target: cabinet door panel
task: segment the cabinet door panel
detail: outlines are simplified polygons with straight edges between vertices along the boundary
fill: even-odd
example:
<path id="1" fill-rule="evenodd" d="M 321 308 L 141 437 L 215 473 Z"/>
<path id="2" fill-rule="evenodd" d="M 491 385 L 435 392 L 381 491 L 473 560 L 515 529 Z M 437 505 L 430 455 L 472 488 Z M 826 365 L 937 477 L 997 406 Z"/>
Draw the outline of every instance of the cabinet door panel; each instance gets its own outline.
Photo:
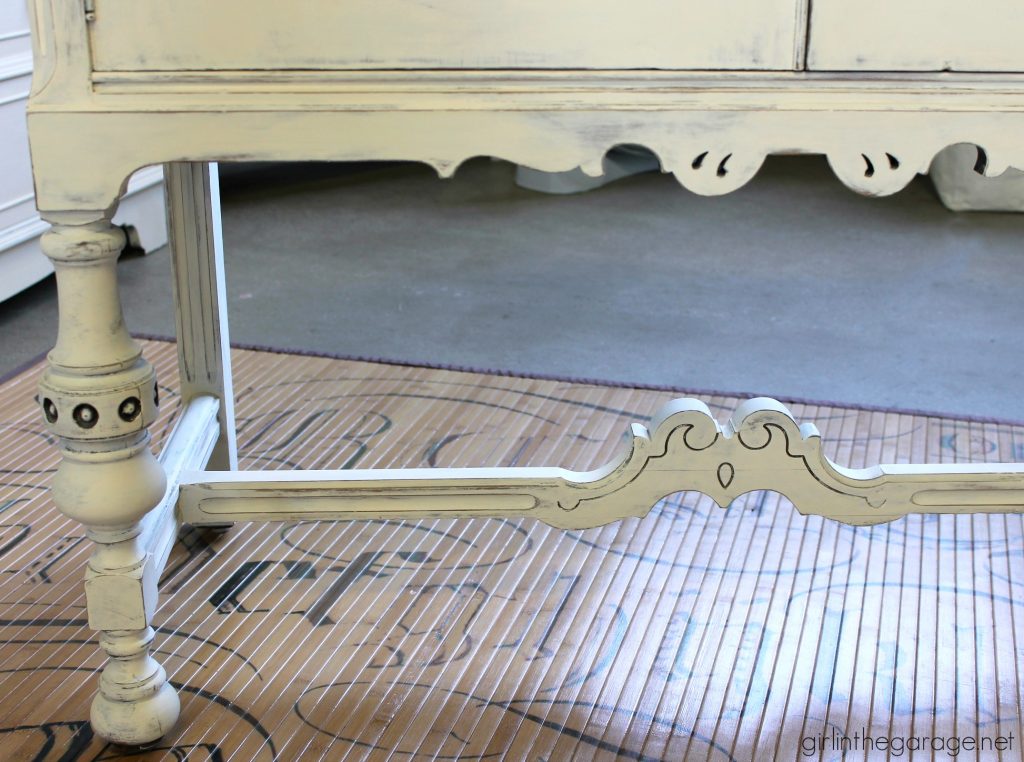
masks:
<path id="1" fill-rule="evenodd" d="M 295 69 L 531 69 L 592 68 L 601 69 L 793 69 L 802 58 L 806 0 L 486 0 L 297 0 L 285 3 L 256 0 L 95 0 L 95 19 L 90 25 L 94 67 L 98 71 Z"/>
<path id="2" fill-rule="evenodd" d="M 1024 3 L 1020 0 L 814 0 L 811 10 L 810 39 L 808 51 L 808 68 L 814 70 L 873 71 L 1024 71 Z"/>

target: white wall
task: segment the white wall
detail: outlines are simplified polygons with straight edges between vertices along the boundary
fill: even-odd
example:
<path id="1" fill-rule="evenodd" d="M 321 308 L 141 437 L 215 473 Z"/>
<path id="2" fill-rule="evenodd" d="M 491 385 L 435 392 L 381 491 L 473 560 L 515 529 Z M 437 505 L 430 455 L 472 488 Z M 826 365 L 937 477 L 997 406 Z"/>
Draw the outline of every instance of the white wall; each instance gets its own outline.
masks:
<path id="1" fill-rule="evenodd" d="M 0 0 L 0 300 L 4 300 L 44 278 L 52 271 L 49 261 L 40 253 L 38 239 L 47 226 L 36 213 L 25 122 L 25 109 L 30 86 L 32 62 L 26 0 Z M 123 201 L 114 222 L 120 224 L 131 224 L 137 228 L 144 248 L 149 251 L 166 243 L 161 168 L 152 166 L 136 173 L 129 185 L 128 195 Z"/>

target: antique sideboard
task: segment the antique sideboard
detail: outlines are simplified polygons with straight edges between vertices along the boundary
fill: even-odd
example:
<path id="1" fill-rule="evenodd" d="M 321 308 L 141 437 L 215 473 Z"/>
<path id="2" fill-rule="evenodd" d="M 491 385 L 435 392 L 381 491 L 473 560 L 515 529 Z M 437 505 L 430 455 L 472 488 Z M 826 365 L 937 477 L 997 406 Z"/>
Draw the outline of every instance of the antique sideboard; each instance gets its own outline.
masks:
<path id="1" fill-rule="evenodd" d="M 215 169 L 219 161 L 396 159 L 427 162 L 446 178 L 468 157 L 488 154 L 541 170 L 600 173 L 604 154 L 615 145 L 642 144 L 690 191 L 710 195 L 732 192 L 751 179 L 769 153 L 824 153 L 840 181 L 860 193 L 884 196 L 905 187 L 946 146 L 965 142 L 979 146 L 978 170 L 990 176 L 1024 164 L 1024 8 L 1010 0 L 699 0 L 436 0 L 348 0 L 281 4 L 262 0 L 31 0 L 35 63 L 29 125 L 38 207 L 52 227 L 42 243 L 57 272 L 61 329 L 38 392 L 41 415 L 63 451 L 52 494 L 61 511 L 84 524 L 95 546 L 85 574 L 89 621 L 108 657 L 91 713 L 95 732 L 113 741 L 141 745 L 162 736 L 178 719 L 178 698 L 151 652 L 158 579 L 180 525 L 318 518 L 531 516 L 558 527 L 583 528 L 646 513 L 659 498 L 680 490 L 700 490 L 724 506 L 751 489 L 775 489 L 802 511 L 853 524 L 885 522 L 912 512 L 1016 512 L 1024 510 L 1024 465 L 889 465 L 853 470 L 829 462 L 813 424 L 798 425 L 779 402 L 751 399 L 720 425 L 700 401 L 683 398 L 665 407 L 650 426 L 632 425 L 619 458 L 594 472 L 530 468 L 237 472 Z M 130 175 L 139 167 L 165 163 L 184 409 L 158 460 L 150 450 L 148 429 L 159 407 L 154 374 L 122 320 L 115 270 L 124 235 L 109 222 Z"/>

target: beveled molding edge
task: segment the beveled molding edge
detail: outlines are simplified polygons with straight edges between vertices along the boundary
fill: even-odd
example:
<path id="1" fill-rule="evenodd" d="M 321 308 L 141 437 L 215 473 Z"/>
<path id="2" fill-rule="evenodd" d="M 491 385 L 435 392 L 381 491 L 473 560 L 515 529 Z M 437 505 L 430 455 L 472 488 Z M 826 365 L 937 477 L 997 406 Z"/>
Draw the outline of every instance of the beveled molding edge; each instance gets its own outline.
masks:
<path id="1" fill-rule="evenodd" d="M 882 465 L 859 469 L 840 467 L 824 456 L 820 434 L 812 423 L 798 424 L 784 404 L 769 398 L 754 398 L 741 404 L 724 425 L 718 423 L 707 406 L 697 399 L 683 398 L 668 402 L 653 418 L 650 427 L 635 422 L 629 428 L 620 455 L 601 468 L 582 473 L 556 468 L 431 468 L 324 471 L 189 472 L 182 476 L 178 506 L 184 523 L 222 523 L 227 520 L 279 521 L 301 519 L 402 519 L 529 516 L 561 529 L 585 529 L 629 517 L 644 517 L 660 499 L 677 492 L 697 491 L 726 508 L 742 495 L 765 489 L 787 497 L 803 515 L 816 515 L 854 525 L 876 524 L 914 513 L 1024 512 L 1024 463 L 987 464 Z"/>
<path id="2" fill-rule="evenodd" d="M 687 90 L 703 89 L 721 91 L 801 89 L 822 91 L 965 92 L 994 92 L 1019 93 L 1024 84 L 1024 72 L 874 71 L 735 69 L 616 69 L 499 68 L 453 69 L 408 68 L 323 69 L 238 69 L 194 70 L 155 69 L 135 71 L 91 70 L 91 81 L 99 92 L 131 94 L 173 91 L 183 92 L 217 88 L 223 93 L 268 92 L 273 90 L 339 92 L 360 90 L 417 92 L 469 90 L 479 92 L 536 91 L 539 85 L 545 90 L 557 92 L 618 89 Z"/>

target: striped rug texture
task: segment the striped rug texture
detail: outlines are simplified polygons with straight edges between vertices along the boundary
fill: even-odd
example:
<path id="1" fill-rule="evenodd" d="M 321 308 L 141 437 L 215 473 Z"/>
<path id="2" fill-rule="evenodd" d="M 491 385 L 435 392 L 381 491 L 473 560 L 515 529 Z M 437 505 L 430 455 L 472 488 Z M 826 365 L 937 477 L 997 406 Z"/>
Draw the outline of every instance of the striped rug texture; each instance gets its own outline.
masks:
<path id="1" fill-rule="evenodd" d="M 82 577 L 90 545 L 81 527 L 54 511 L 46 490 L 57 459 L 33 402 L 38 366 L 0 385 L 0 759 L 5 760 L 620 760 L 1021 760 L 1024 671 L 1024 522 L 1019 515 L 916 516 L 872 528 L 854 528 L 799 514 L 775 493 L 751 493 L 724 511 L 699 494 L 681 493 L 659 503 L 648 516 L 582 532 L 561 532 L 528 520 L 241 524 L 220 537 L 185 528 L 163 575 L 155 647 L 182 699 L 182 721 L 159 745 L 143 751 L 108 746 L 90 734 L 87 710 L 103 660 L 86 623 Z M 514 465 L 557 465 L 581 470 L 608 460 L 629 422 L 646 420 L 671 392 L 242 350 L 233 351 L 241 463 L 251 469 Z M 794 416 L 819 424 L 830 456 L 841 464 L 1024 460 L 1024 426 L 795 403 Z M 174 344 L 146 341 L 166 402 L 153 436 L 158 449 L 177 411 Z M 706 395 L 703 400 L 724 420 L 740 400 Z"/>

